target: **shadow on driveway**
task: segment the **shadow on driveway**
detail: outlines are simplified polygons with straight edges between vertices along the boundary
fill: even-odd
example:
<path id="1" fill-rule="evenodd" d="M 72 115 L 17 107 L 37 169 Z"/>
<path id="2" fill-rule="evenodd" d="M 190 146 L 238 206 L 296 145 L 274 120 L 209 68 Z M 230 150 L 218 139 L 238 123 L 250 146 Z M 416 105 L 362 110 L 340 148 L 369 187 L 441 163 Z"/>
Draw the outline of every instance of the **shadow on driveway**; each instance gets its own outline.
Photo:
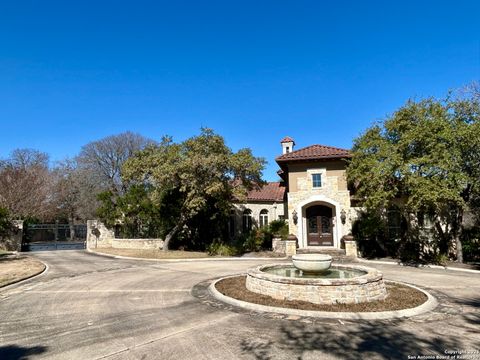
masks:
<path id="1" fill-rule="evenodd" d="M 326 325 L 310 325 L 292 322 L 281 327 L 279 338 L 272 341 L 263 341 L 259 339 L 244 339 L 241 343 L 241 349 L 246 354 L 253 355 L 257 359 L 267 360 L 276 358 L 275 353 L 287 351 L 295 353 L 295 359 L 301 359 L 309 352 L 318 351 L 341 359 L 354 360 L 372 358 L 401 359 L 407 359 L 409 355 L 443 355 L 445 351 L 459 348 L 462 343 L 453 337 L 447 340 L 433 336 L 429 338 L 420 337 L 413 333 L 401 329 L 398 325 L 377 322 L 359 324 L 349 327 Z"/>
<path id="2" fill-rule="evenodd" d="M 23 347 L 15 345 L 7 345 L 5 346 L 0 346 L 0 359 L 19 360 L 27 360 L 30 355 L 36 355 L 41 354 L 47 351 L 47 347 L 43 346 Z"/>

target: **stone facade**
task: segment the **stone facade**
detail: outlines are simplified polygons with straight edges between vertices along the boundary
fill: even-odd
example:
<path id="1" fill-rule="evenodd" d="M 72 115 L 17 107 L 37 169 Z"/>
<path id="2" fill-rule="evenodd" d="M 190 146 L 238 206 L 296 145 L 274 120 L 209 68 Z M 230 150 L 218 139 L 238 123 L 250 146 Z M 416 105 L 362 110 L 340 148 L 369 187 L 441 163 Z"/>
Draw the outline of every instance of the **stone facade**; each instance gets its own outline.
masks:
<path id="1" fill-rule="evenodd" d="M 383 300 L 387 297 L 387 293 L 382 274 L 375 269 L 358 266 L 337 265 L 338 268 L 360 270 L 364 271 L 365 275 L 352 278 L 344 279 L 306 278 L 296 278 L 284 277 L 271 274 L 262 271 L 269 267 L 276 266 L 286 266 L 284 265 L 262 265 L 247 272 L 246 286 L 248 290 L 280 300 L 305 301 L 317 304 L 333 304 L 342 303 L 346 304 L 359 303 Z"/>
<path id="2" fill-rule="evenodd" d="M 243 233 L 243 215 L 246 210 L 250 210 L 251 214 L 252 228 L 258 228 L 260 225 L 260 212 L 265 209 L 268 213 L 268 223 L 281 218 L 285 216 L 285 204 L 282 202 L 277 202 L 273 201 L 269 202 L 248 202 L 243 203 L 238 203 L 234 204 L 234 229 L 231 235 L 235 235 L 232 237 L 236 237 Z"/>
<path id="3" fill-rule="evenodd" d="M 333 247 L 339 248 L 341 237 L 351 232 L 351 226 L 350 215 L 351 211 L 350 193 L 347 187 L 345 164 L 338 161 L 332 162 L 315 162 L 290 166 L 288 175 L 289 189 L 287 196 L 288 206 L 289 231 L 297 236 L 299 240 L 299 246 L 303 248 L 307 247 L 306 232 L 306 210 L 309 206 L 316 205 L 325 205 L 332 208 L 333 218 L 333 238 L 334 242 Z M 314 188 L 312 182 L 312 174 L 321 174 L 322 183 L 320 187 Z M 343 225 L 340 219 L 342 209 L 346 213 L 346 221 Z M 294 211 L 297 213 L 298 219 L 296 225 L 291 215 Z"/>

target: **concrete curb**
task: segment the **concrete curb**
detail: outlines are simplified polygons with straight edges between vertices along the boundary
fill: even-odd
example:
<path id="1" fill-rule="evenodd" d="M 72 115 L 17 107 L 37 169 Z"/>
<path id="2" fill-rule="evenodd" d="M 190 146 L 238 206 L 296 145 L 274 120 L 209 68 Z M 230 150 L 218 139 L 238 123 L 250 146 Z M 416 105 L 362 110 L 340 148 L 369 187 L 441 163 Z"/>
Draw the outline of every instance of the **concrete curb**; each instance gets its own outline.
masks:
<path id="1" fill-rule="evenodd" d="M 320 311 L 302 310 L 287 308 L 282 308 L 256 304 L 235 299 L 224 295 L 217 290 L 215 286 L 217 282 L 226 278 L 238 276 L 238 274 L 221 278 L 213 281 L 210 285 L 208 289 L 211 295 L 218 300 L 226 303 L 235 306 L 245 309 L 261 312 L 274 313 L 306 317 L 354 320 L 381 320 L 399 318 L 410 317 L 422 314 L 431 311 L 437 307 L 438 303 L 436 299 L 430 294 L 424 290 L 413 285 L 401 282 L 391 281 L 384 280 L 390 283 L 396 283 L 411 287 L 424 293 L 427 297 L 427 301 L 418 307 L 402 310 L 378 312 L 332 312 Z"/>
<path id="2" fill-rule="evenodd" d="M 277 258 L 261 257 L 229 257 L 207 258 L 197 258 L 175 259 L 159 259 L 145 258 L 129 257 L 117 255 L 106 254 L 95 251 L 87 248 L 86 251 L 91 254 L 94 255 L 110 258 L 129 260 L 136 260 L 158 262 L 190 262 L 213 261 L 249 261 L 264 260 L 262 261 L 271 260 L 288 260 L 288 257 Z"/>
<path id="3" fill-rule="evenodd" d="M 38 259 L 34 259 L 40 262 L 45 266 L 43 270 L 39 272 L 26 277 L 14 281 L 8 284 L 1 286 L 0 287 L 0 292 L 11 288 L 12 287 L 17 286 L 30 281 L 34 279 L 42 276 L 48 272 L 49 268 L 48 264 Z"/>
<path id="4" fill-rule="evenodd" d="M 480 270 L 467 269 L 454 267 L 449 267 L 437 265 L 428 265 L 419 264 L 419 265 L 415 267 L 422 268 L 427 268 L 444 270 L 448 270 L 464 272 L 475 273 L 480 274 Z M 410 266 L 412 265 L 401 263 L 403 262 L 393 262 L 377 260 L 370 260 L 359 258 L 357 260 L 358 262 L 367 263 L 386 265 L 405 266 Z"/>

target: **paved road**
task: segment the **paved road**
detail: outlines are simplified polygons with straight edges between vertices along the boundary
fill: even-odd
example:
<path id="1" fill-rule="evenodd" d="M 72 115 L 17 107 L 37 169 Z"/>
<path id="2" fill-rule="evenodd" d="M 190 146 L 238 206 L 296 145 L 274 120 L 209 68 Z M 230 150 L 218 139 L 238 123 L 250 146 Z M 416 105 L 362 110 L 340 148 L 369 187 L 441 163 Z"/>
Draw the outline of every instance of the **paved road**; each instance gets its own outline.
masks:
<path id="1" fill-rule="evenodd" d="M 480 350 L 480 275 L 442 270 L 403 268 L 387 265 L 378 266 L 388 279 L 407 281 L 430 289 L 443 303 L 433 313 L 405 320 L 359 322 L 300 318 L 283 319 L 274 315 L 251 313 L 192 296 L 191 289 L 197 284 L 211 278 L 240 272 L 259 263 L 259 260 L 239 261 L 156 262 L 110 259 L 89 254 L 82 251 L 41 252 L 34 255 L 49 265 L 48 273 L 29 282 L 0 292 L 0 359 L 225 359 L 407 359 L 409 355 L 434 355 L 455 350 Z"/>

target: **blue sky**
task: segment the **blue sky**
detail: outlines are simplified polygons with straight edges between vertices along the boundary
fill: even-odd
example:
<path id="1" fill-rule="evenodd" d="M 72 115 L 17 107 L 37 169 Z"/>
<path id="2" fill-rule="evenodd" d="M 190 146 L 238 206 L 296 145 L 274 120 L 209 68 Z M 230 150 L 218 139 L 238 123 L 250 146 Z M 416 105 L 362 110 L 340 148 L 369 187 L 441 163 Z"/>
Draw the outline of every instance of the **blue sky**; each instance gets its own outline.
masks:
<path id="1" fill-rule="evenodd" d="M 264 178 L 275 181 L 277 167 L 273 159 L 281 152 L 279 140 L 287 134 L 296 140 L 297 148 L 316 143 L 349 148 L 353 139 L 374 122 L 393 112 L 408 99 L 445 95 L 449 89 L 457 88 L 480 78 L 480 1 L 150 1 L 45 1 L 4 1 L 0 3 L 0 157 L 6 157 L 14 148 L 29 147 L 48 152 L 53 160 L 75 156 L 84 144 L 105 136 L 130 130 L 158 140 L 165 133 L 180 141 L 199 132 L 201 126 L 210 127 L 225 137 L 228 145 L 234 149 L 250 146 L 256 155 L 265 157 L 270 162 Z"/>

